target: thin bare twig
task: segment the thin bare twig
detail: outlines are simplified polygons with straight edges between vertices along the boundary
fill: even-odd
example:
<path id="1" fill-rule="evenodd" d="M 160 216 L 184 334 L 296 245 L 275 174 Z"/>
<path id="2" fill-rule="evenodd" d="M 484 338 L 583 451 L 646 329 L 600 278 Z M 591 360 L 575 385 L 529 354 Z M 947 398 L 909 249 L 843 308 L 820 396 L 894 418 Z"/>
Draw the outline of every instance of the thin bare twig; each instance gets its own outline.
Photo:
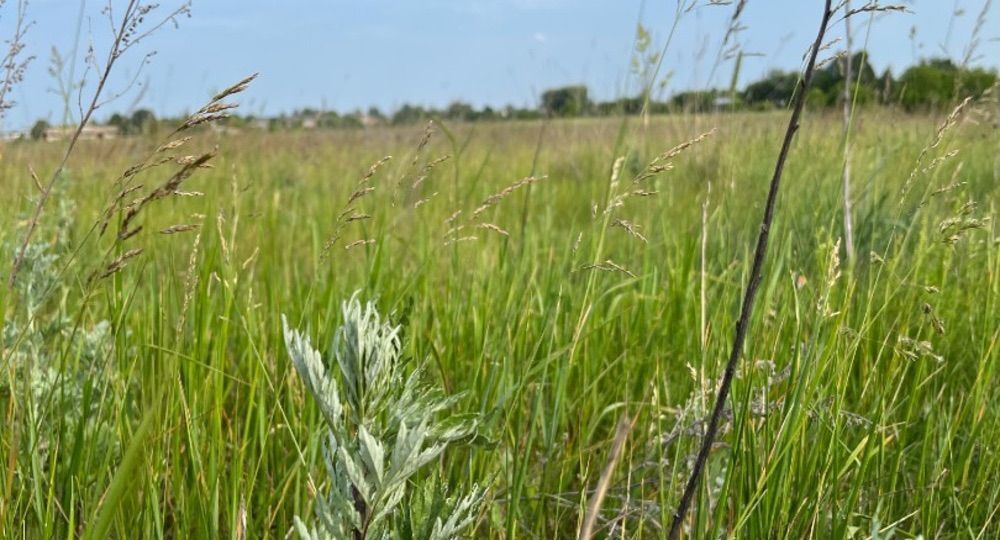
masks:
<path id="1" fill-rule="evenodd" d="M 669 539 L 675 540 L 679 537 L 683 523 L 699 485 L 701 476 L 718 431 L 743 345 L 745 340 L 757 292 L 762 279 L 763 269 L 780 181 L 793 138 L 798 129 L 807 91 L 811 84 L 818 54 L 832 15 L 831 0 L 825 0 L 824 10 L 817 36 L 810 53 L 809 59 L 795 95 L 795 102 L 770 184 L 749 280 L 746 286 L 740 316 L 737 323 L 732 348 L 716 398 L 712 414 L 693 468 L 670 526 Z"/>
<path id="2" fill-rule="evenodd" d="M 601 507 L 610 485 L 612 477 L 619 461 L 628 435 L 635 424 L 635 420 L 630 421 L 627 414 L 620 419 L 617 429 L 611 452 L 588 504 L 587 512 L 579 536 L 579 540 L 591 540 Z"/>
<path id="3" fill-rule="evenodd" d="M 6 112 L 14 106 L 13 101 L 8 99 L 8 95 L 12 92 L 14 87 L 23 80 L 27 68 L 34 56 L 22 56 L 26 46 L 24 39 L 28 30 L 34 25 L 26 19 L 26 12 L 27 4 L 26 0 L 19 0 L 17 8 L 15 26 L 12 36 L 6 40 L 7 48 L 6 53 L 0 61 L 0 69 L 4 73 L 0 79 L 0 120 L 2 120 Z M 0 2 L 1 8 L 4 2 Z"/>
<path id="4" fill-rule="evenodd" d="M 96 110 L 102 105 L 101 99 L 113 68 L 117 61 L 127 49 L 149 35 L 140 29 L 143 19 L 156 5 L 143 5 L 139 0 L 130 0 L 114 34 L 114 38 L 92 96 L 88 107 L 82 111 L 81 117 L 67 145 L 59 162 L 52 172 L 36 204 L 31 217 L 27 223 L 27 228 L 13 261 L 7 283 L 8 291 L 12 291 L 28 246 L 40 220 L 43 209 L 73 152 L 83 130 Z M 153 30 L 174 19 L 186 10 L 182 8 L 167 15 L 162 22 L 154 25 Z M 108 7 L 108 16 L 112 17 L 110 3 Z"/>

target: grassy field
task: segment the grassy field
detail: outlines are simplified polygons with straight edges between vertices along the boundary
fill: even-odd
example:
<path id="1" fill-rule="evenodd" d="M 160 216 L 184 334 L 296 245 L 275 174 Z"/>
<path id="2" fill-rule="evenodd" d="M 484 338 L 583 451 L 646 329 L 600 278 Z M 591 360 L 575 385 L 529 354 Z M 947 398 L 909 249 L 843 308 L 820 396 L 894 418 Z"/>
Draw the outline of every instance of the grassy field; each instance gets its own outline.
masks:
<path id="1" fill-rule="evenodd" d="M 325 132 L 197 134 L 183 153 L 220 148 L 212 169 L 197 172 L 183 187 L 204 197 L 169 197 L 137 219 L 144 227 L 128 244 L 144 250 L 117 272 L 92 282 L 124 248 L 91 232 L 123 171 L 162 141 L 148 138 L 84 142 L 73 157 L 34 242 L 40 246 L 15 293 L 0 292 L 7 329 L 0 393 L 4 425 L 0 435 L 0 537 L 61 538 L 105 533 L 118 538 L 286 538 L 296 516 L 311 521 L 315 496 L 330 484 L 323 463 L 323 419 L 290 361 L 282 335 L 281 314 L 325 351 L 341 319 L 340 304 L 356 292 L 400 326 L 408 368 L 423 365 L 425 382 L 461 396 L 456 411 L 482 415 L 476 444 L 453 446 L 416 478 L 446 480 L 455 490 L 486 484 L 488 500 L 469 535 L 484 538 L 563 538 L 576 536 L 618 433 L 626 437 L 595 527 L 599 537 L 656 538 L 663 536 L 690 468 L 730 343 L 767 187 L 787 118 L 781 113 L 619 119 L 387 128 Z M 994 102 L 973 103 L 948 124 L 946 118 L 867 110 L 856 117 L 852 155 L 857 256 L 851 261 L 841 245 L 841 119 L 808 112 L 788 162 L 765 277 L 724 427 L 687 529 L 690 538 L 994 538 L 1000 535 L 1000 395 L 997 376 L 1000 300 L 1000 241 L 993 221 L 1000 198 L 1000 111 Z M 36 193 L 27 166 L 44 176 L 64 149 L 57 143 L 6 144 L 0 161 L 5 209 L 0 214 L 0 241 L 8 262 Z M 646 167 L 657 156 L 706 132 L 710 135 L 660 161 L 663 171 Z M 366 180 L 352 212 L 343 212 L 372 163 L 393 155 Z M 149 188 L 169 175 L 156 168 L 138 177 Z M 538 177 L 500 198 L 488 198 L 528 176 Z M 181 223 L 201 226 L 175 235 L 156 232 Z"/>

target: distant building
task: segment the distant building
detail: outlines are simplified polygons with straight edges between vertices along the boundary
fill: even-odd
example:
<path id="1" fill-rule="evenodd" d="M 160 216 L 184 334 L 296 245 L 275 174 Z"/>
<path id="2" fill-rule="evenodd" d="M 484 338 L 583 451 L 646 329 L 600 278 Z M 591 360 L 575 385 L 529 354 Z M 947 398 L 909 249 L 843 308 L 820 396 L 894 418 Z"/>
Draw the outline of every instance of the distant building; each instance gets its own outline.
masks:
<path id="1" fill-rule="evenodd" d="M 734 103 L 733 99 L 729 96 L 716 96 L 713 100 L 713 106 L 717 109 L 721 109 L 729 107 L 733 105 Z"/>
<path id="2" fill-rule="evenodd" d="M 120 134 L 120 129 L 116 126 L 96 126 L 88 125 L 83 127 L 80 133 L 79 140 L 101 140 L 117 138 Z M 60 126 L 56 127 L 50 127 L 45 130 L 42 140 L 52 142 L 66 140 L 70 139 L 76 131 L 77 127 L 71 126 Z"/>
<path id="3" fill-rule="evenodd" d="M 211 131 L 218 134 L 227 136 L 240 134 L 243 131 L 237 127 L 220 124 L 212 123 L 210 126 Z"/>
<path id="4" fill-rule="evenodd" d="M 361 114 L 359 117 L 359 121 L 363 127 L 368 128 L 378 126 L 384 123 L 382 118 L 369 114 Z"/>

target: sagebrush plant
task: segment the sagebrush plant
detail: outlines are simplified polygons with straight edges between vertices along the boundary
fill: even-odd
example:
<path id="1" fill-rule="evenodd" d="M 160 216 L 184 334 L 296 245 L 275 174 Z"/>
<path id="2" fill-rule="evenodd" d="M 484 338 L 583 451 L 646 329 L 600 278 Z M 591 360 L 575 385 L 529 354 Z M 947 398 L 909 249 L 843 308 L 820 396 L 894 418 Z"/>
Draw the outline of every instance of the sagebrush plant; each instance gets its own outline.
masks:
<path id="1" fill-rule="evenodd" d="M 117 452 L 117 447 L 108 425 L 96 419 L 98 401 L 95 397 L 106 383 L 116 383 L 102 376 L 113 345 L 111 322 L 102 320 L 85 325 L 71 317 L 65 305 L 70 287 L 60 273 L 60 265 L 73 248 L 70 236 L 74 224 L 75 204 L 65 195 L 59 197 L 53 222 L 40 227 L 36 239 L 28 243 L 23 256 L 23 272 L 12 291 L 13 299 L 24 309 L 6 314 L 0 336 L 0 347 L 14 367 L 14 380 L 0 381 L 0 398 L 27 397 L 26 410 L 30 427 L 27 438 L 21 441 L 24 454 L 32 456 L 32 467 L 47 468 L 49 451 L 57 437 L 59 424 L 67 424 L 71 430 L 89 433 L 93 444 L 106 452 Z M 12 244 L 4 247 L 4 254 L 12 257 L 16 247 Z M 25 385 L 27 392 L 15 392 L 14 385 Z"/>
<path id="2" fill-rule="evenodd" d="M 361 303 L 356 294 L 342 306 L 344 323 L 336 332 L 332 346 L 332 356 L 323 357 L 300 332 L 290 328 L 282 316 L 286 347 L 295 367 L 319 407 L 326 424 L 324 457 L 328 478 L 327 493 L 318 493 L 314 503 L 317 519 L 311 528 L 296 516 L 295 526 L 303 539 L 375 538 L 444 539 L 455 537 L 473 523 L 487 497 L 484 489 L 476 485 L 461 497 L 449 496 L 442 480 L 433 474 L 420 474 L 424 467 L 439 458 L 452 443 L 469 440 L 476 435 L 478 424 L 476 417 L 448 413 L 460 396 L 444 397 L 440 391 L 421 383 L 422 368 L 418 366 L 406 375 L 401 349 L 400 327 L 383 320 L 373 302 Z"/>

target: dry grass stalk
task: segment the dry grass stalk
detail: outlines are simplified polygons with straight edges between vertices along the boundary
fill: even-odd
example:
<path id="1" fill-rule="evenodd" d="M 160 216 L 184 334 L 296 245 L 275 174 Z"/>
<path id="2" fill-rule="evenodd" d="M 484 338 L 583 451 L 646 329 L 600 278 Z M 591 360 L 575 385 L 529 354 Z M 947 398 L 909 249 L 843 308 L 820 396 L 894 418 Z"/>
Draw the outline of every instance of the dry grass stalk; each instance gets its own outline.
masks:
<path id="1" fill-rule="evenodd" d="M 209 161 L 215 156 L 217 149 L 210 152 L 197 155 L 171 155 L 170 151 L 178 149 L 192 140 L 193 136 L 176 137 L 177 133 L 193 126 L 215 121 L 227 117 L 219 111 L 235 109 L 236 104 L 222 104 L 221 100 L 244 91 L 257 75 L 255 74 L 243 79 L 219 93 L 166 137 L 167 141 L 161 144 L 139 161 L 126 169 L 115 181 L 120 187 L 119 195 L 113 199 L 104 212 L 99 228 L 102 236 L 106 230 L 111 219 L 120 210 L 126 211 L 126 218 L 119 228 L 119 240 L 136 234 L 122 231 L 143 207 L 155 200 L 169 196 L 191 197 L 204 195 L 196 191 L 179 191 L 180 184 L 192 175 L 196 170 L 209 167 Z M 121 205 L 127 195 L 142 188 L 142 184 L 135 186 L 130 185 L 140 173 L 157 168 L 168 163 L 175 163 L 181 167 L 168 181 L 142 199 L 134 201 L 123 209 Z"/>
<path id="2" fill-rule="evenodd" d="M 591 270 L 598 270 L 610 272 L 618 272 L 623 273 L 633 278 L 637 278 L 637 275 L 610 259 L 606 259 L 605 261 L 597 263 L 584 265 L 579 269 L 580 271 Z"/>
<path id="3" fill-rule="evenodd" d="M 181 138 L 170 141 L 162 145 L 155 150 L 155 153 L 159 153 L 164 152 L 178 148 L 190 141 L 193 138 L 190 136 L 186 136 Z"/>
<path id="4" fill-rule="evenodd" d="M 135 248 L 127 251 L 107 265 L 101 274 L 97 276 L 97 279 L 104 279 L 122 270 L 128 263 L 132 259 L 143 253 L 143 248 Z"/>
<path id="5" fill-rule="evenodd" d="M 218 93 L 212 98 L 211 102 L 218 102 L 237 93 L 241 93 L 247 89 L 249 85 L 259 74 L 255 73 L 249 76 L 248 76 L 236 83 Z"/>
<path id="6" fill-rule="evenodd" d="M 883 5 L 874 0 L 870 0 L 867 4 L 858 8 L 852 9 L 847 9 L 845 16 L 840 20 L 848 19 L 856 15 L 867 13 L 877 13 L 896 12 L 905 13 L 909 11 L 906 6 L 902 4 L 897 4 Z M 835 11 L 839 11 L 840 7 L 842 7 L 848 2 L 842 2 Z"/>
<path id="7" fill-rule="evenodd" d="M 483 201 L 478 208 L 474 211 L 471 219 L 476 219 L 481 214 L 490 208 L 495 206 L 505 198 L 520 188 L 545 180 L 547 176 L 530 176 L 524 178 L 505 188 L 499 192 L 492 195 Z"/>
<path id="8" fill-rule="evenodd" d="M 39 190 L 40 193 L 45 191 L 38 176 L 34 169 L 29 164 L 28 168 L 30 176 L 31 177 L 35 187 Z"/>
<path id="9" fill-rule="evenodd" d="M 221 209 L 216 216 L 216 225 L 217 235 L 219 239 L 221 251 L 222 251 L 223 259 L 227 262 L 231 260 L 231 253 L 229 244 L 226 239 L 226 235 L 224 231 L 225 219 L 224 213 Z"/>
<path id="10" fill-rule="evenodd" d="M 623 191 L 619 191 L 620 174 L 624 163 L 624 157 L 619 157 L 614 162 L 609 182 L 609 196 L 607 202 L 602 211 L 598 205 L 594 204 L 591 210 L 592 218 L 596 219 L 600 216 L 604 216 L 602 222 L 604 227 L 619 227 L 623 229 L 629 234 L 647 244 L 649 240 L 639 231 L 640 227 L 636 224 L 626 219 L 617 218 L 611 219 L 617 210 L 625 206 L 629 198 L 636 197 L 646 197 L 655 196 L 658 192 L 637 188 Z M 700 134 L 669 149 L 660 154 L 650 161 L 644 169 L 633 177 L 631 186 L 635 186 L 661 173 L 671 170 L 673 166 L 672 160 L 691 147 L 705 140 L 717 132 L 717 128 L 713 128 L 708 131 Z"/>
<path id="11" fill-rule="evenodd" d="M 158 7 L 154 4 L 146 5 L 137 0 L 129 0 L 121 14 L 121 18 L 116 21 L 111 10 L 107 10 L 110 26 L 114 29 L 112 42 L 102 68 L 94 62 L 93 66 L 99 74 L 91 97 L 86 107 L 81 106 L 81 117 L 63 152 L 62 157 L 53 170 L 36 204 L 20 246 L 14 258 L 8 280 L 8 289 L 12 291 L 19 271 L 23 263 L 26 250 L 36 230 L 44 208 L 70 157 L 74 151 L 84 129 L 89 123 L 94 113 L 103 105 L 121 95 L 124 91 L 107 99 L 103 97 L 114 67 L 127 51 L 169 22 L 175 22 L 179 16 L 189 13 L 190 5 L 186 3 L 161 18 L 150 17 L 151 12 Z M 19 43 L 23 34 L 15 33 Z M 149 58 L 148 54 L 143 62 Z"/>
<path id="12" fill-rule="evenodd" d="M 959 154 L 959 149 L 953 149 L 947 153 L 932 160 L 925 167 L 921 169 L 920 174 L 926 174 L 930 172 L 938 167 L 943 163 L 948 160 L 954 157 Z"/>
<path id="13" fill-rule="evenodd" d="M 365 174 L 360 180 L 358 184 L 360 186 L 368 182 L 382 166 L 389 162 L 389 161 L 393 159 L 391 155 L 387 155 L 377 161 L 371 165 Z"/>
<path id="14" fill-rule="evenodd" d="M 854 105 L 854 100 L 852 96 L 853 74 L 853 65 L 852 48 L 853 42 L 850 22 L 850 0 L 844 0 L 843 8 L 847 14 L 844 19 L 845 27 L 846 48 L 843 62 L 844 74 L 843 101 L 842 105 L 843 125 L 843 155 L 842 178 L 843 204 L 843 222 L 845 246 L 849 263 L 853 263 L 854 257 L 854 251 L 853 214 L 851 188 L 851 141 L 850 136 Z"/>
<path id="15" fill-rule="evenodd" d="M 130 229 L 130 224 L 140 213 L 146 207 L 153 202 L 174 194 L 182 183 L 192 175 L 197 169 L 201 168 L 216 155 L 217 149 L 201 155 L 186 163 L 165 182 L 142 198 L 132 203 L 125 208 L 125 213 L 119 224 L 118 240 L 122 241 L 134 235 L 139 229 Z"/>
<path id="16" fill-rule="evenodd" d="M 625 160 L 625 156 L 619 156 L 614 162 L 612 166 L 612 170 L 609 183 L 610 183 L 610 188 L 613 192 L 617 188 L 619 181 L 622 168 Z"/>
<path id="17" fill-rule="evenodd" d="M 170 226 L 159 231 L 162 234 L 168 235 L 186 232 L 198 229 L 200 225 L 196 224 L 178 224 L 176 225 Z"/>
<path id="18" fill-rule="evenodd" d="M 461 209 L 456 211 L 447 218 L 444 222 L 444 224 L 449 225 L 453 222 L 461 215 L 463 211 Z"/>
<path id="19" fill-rule="evenodd" d="M 938 147 L 943 140 L 944 136 L 948 132 L 956 125 L 968 106 L 972 102 L 972 97 L 967 97 L 953 109 L 946 119 L 937 129 L 929 145 L 925 146 L 920 152 L 908 178 L 904 183 L 900 193 L 899 205 L 903 204 L 916 178 L 922 169 L 923 163 L 930 151 Z"/>
<path id="20" fill-rule="evenodd" d="M 681 143 L 657 156 L 647 165 L 645 169 L 633 178 L 633 183 L 638 183 L 658 174 L 670 170 L 673 166 L 669 161 L 682 153 L 689 148 L 705 140 L 716 133 L 717 129 L 712 127 L 712 129 L 697 136 L 687 141 Z"/>
<path id="21" fill-rule="evenodd" d="M 591 496 L 579 535 L 579 540 L 591 540 L 601 507 L 610 486 L 613 475 L 622 454 L 627 437 L 636 421 L 629 421 L 628 416 L 623 416 L 618 424 L 611 451 L 594 492 Z"/>
<path id="22" fill-rule="evenodd" d="M 349 196 L 335 222 L 333 233 L 324 244 L 321 256 L 326 257 L 334 245 L 343 237 L 344 230 L 348 223 L 372 219 L 371 215 L 357 211 L 353 203 L 368 196 L 376 191 L 375 186 L 369 185 L 377 172 L 387 163 L 393 159 L 391 155 L 386 155 L 373 163 L 362 176 L 357 183 L 354 190 Z M 346 245 L 344 249 L 349 249 L 366 241 L 362 240 Z"/>
<path id="23" fill-rule="evenodd" d="M 482 223 L 477 225 L 477 227 L 495 232 L 503 236 L 510 236 L 509 232 L 498 226 L 494 224 L 490 223 Z"/>
<path id="24" fill-rule="evenodd" d="M 705 198 L 702 204 L 701 211 L 700 264 L 699 272 L 700 276 L 700 330 L 699 334 L 702 353 L 706 351 L 708 335 L 707 316 L 707 273 L 706 256 L 708 240 L 708 211 L 712 186 L 711 181 L 708 181 Z M 702 362 L 702 371 L 700 374 L 700 380 L 704 381 L 706 378 L 704 372 L 704 362 Z"/>
<path id="25" fill-rule="evenodd" d="M 485 229 L 506 237 L 510 237 L 509 231 L 494 223 L 484 222 L 479 221 L 483 213 L 499 204 L 512 193 L 522 188 L 541 181 L 547 179 L 547 176 L 529 176 L 519 180 L 484 199 L 463 224 L 455 224 L 463 214 L 463 210 L 457 210 L 444 220 L 444 225 L 450 228 L 442 235 L 446 238 L 445 245 L 449 245 L 456 242 L 478 240 L 477 236 L 456 237 L 455 235 L 467 227 Z"/>
<path id="26" fill-rule="evenodd" d="M 190 303 L 193 297 L 194 291 L 198 284 L 199 278 L 196 270 L 196 266 L 199 252 L 201 237 L 201 231 L 199 230 L 194 239 L 185 277 L 185 290 L 180 313 L 175 328 L 175 332 L 177 336 L 181 335 L 185 322 Z"/>
<path id="27" fill-rule="evenodd" d="M 394 208 L 397 204 L 399 196 L 404 184 L 415 172 L 418 164 L 435 131 L 434 121 L 430 120 L 426 125 L 407 166 L 400 170 L 393 185 L 392 198 L 391 203 Z M 426 164 L 423 168 L 421 175 L 409 183 L 409 195 L 412 195 L 422 183 L 426 180 L 429 175 L 431 170 L 438 164 L 449 157 L 445 156 Z M 408 206 L 410 202 L 403 202 L 404 206 Z"/>
<path id="28" fill-rule="evenodd" d="M 259 74 L 254 73 L 213 96 L 209 103 L 204 106 L 186 119 L 170 136 L 190 129 L 196 126 L 221 120 L 230 117 L 229 112 L 239 106 L 235 103 L 226 103 L 222 100 L 242 92 L 247 89 L 249 85 Z"/>
<path id="29" fill-rule="evenodd" d="M 15 104 L 9 97 L 14 88 L 23 81 L 25 73 L 34 56 L 22 56 L 26 46 L 24 39 L 28 31 L 33 24 L 26 19 L 27 0 L 18 0 L 17 11 L 14 22 L 14 29 L 11 36 L 5 40 L 7 47 L 4 55 L 0 62 L 0 67 L 3 71 L 3 76 L 0 80 L 0 120 L 4 117 L 7 111 L 11 109 Z"/>
<path id="30" fill-rule="evenodd" d="M 353 213 L 345 219 L 345 222 L 350 223 L 350 222 L 366 220 L 371 219 L 371 217 L 369 214 Z"/>
<path id="31" fill-rule="evenodd" d="M 353 203 L 357 200 L 361 198 L 370 194 L 375 191 L 375 187 L 369 186 L 358 189 L 351 194 L 347 202 L 347 206 Z"/>
<path id="32" fill-rule="evenodd" d="M 420 155 L 431 139 L 434 132 L 434 121 L 431 119 L 425 127 L 423 134 L 417 146 L 410 164 L 410 168 L 415 167 Z"/>
<path id="33" fill-rule="evenodd" d="M 419 200 L 414 203 L 413 208 L 416 209 L 425 204 L 435 197 L 439 194 L 439 192 L 435 192 L 429 196 Z"/>
<path id="34" fill-rule="evenodd" d="M 445 243 L 445 245 L 450 245 L 456 243 L 463 242 L 479 240 L 477 236 L 463 236 L 465 237 L 460 237 L 448 240 Z"/>
<path id="35" fill-rule="evenodd" d="M 922 306 L 922 310 L 931 324 L 934 331 L 939 335 L 944 335 L 946 332 L 945 326 L 943 320 L 936 315 L 935 310 L 931 304 L 925 302 Z"/>
<path id="36" fill-rule="evenodd" d="M 255 262 L 259 255 L 260 249 L 258 245 L 251 254 L 240 266 L 242 270 L 246 271 L 248 267 Z"/>
<path id="37" fill-rule="evenodd" d="M 628 234 L 640 240 L 644 243 L 649 243 L 646 237 L 638 231 L 639 226 L 626 220 L 620 219 L 616 219 L 611 226 L 623 228 Z"/>
<path id="38" fill-rule="evenodd" d="M 421 175 L 417 177 L 411 185 L 411 189 L 415 190 L 419 188 L 426 180 L 434 169 L 440 164 L 450 159 L 451 155 L 445 155 L 429 162 L 424 166 L 421 172 Z"/>
<path id="39" fill-rule="evenodd" d="M 345 245 L 345 250 L 349 250 L 355 247 L 373 244 L 376 242 L 374 239 L 360 239 L 362 240 L 357 240 Z"/>
<path id="40" fill-rule="evenodd" d="M 336 243 L 340 240 L 341 236 L 339 232 L 328 238 L 324 244 L 323 249 L 323 257 L 327 256 L 329 252 Z"/>

